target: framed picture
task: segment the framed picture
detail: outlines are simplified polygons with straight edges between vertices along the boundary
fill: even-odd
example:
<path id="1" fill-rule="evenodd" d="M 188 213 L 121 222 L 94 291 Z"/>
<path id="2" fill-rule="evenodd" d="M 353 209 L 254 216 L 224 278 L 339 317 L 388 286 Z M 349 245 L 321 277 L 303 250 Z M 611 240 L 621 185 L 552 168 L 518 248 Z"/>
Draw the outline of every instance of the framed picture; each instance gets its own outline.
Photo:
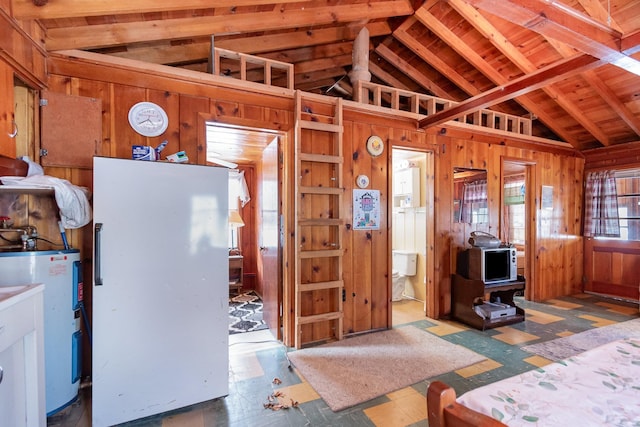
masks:
<path id="1" fill-rule="evenodd" d="M 378 230 L 380 227 L 380 190 L 365 190 L 353 189 L 353 230 Z"/>
<path id="2" fill-rule="evenodd" d="M 549 209 L 549 210 L 553 209 L 553 186 L 544 186 L 543 184 L 542 189 L 542 209 Z"/>

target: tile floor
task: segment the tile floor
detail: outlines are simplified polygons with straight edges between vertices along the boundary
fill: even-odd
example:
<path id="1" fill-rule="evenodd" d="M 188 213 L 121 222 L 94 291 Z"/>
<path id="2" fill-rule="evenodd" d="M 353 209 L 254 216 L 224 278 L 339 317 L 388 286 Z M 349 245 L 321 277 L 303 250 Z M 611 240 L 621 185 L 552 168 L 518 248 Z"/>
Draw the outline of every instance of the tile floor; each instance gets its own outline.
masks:
<path id="1" fill-rule="evenodd" d="M 465 346 L 488 357 L 483 362 L 424 381 L 337 413 L 332 412 L 311 387 L 297 375 L 295 369 L 289 367 L 285 347 L 274 341 L 268 330 L 230 336 L 230 361 L 229 380 L 230 392 L 228 396 L 174 411 L 124 424 L 133 427 L 178 427 L 260 426 L 427 426 L 426 416 L 425 393 L 430 381 L 437 379 L 452 385 L 459 394 L 482 385 L 547 364 L 548 360 L 521 350 L 522 346 L 553 339 L 639 317 L 638 305 L 581 294 L 538 303 L 519 300 L 518 304 L 526 310 L 526 322 L 484 331 L 479 331 L 453 321 L 438 321 L 422 317 L 422 303 L 406 300 L 394 303 L 394 326 L 410 323 L 451 342 Z M 90 387 L 82 390 L 79 402 L 48 420 L 48 426 L 75 427 L 90 426 Z M 264 407 L 270 395 L 277 391 L 282 392 L 284 403 L 292 399 L 300 403 L 298 407 L 276 411 Z M 274 384 L 273 378 L 281 380 L 281 384 Z"/>

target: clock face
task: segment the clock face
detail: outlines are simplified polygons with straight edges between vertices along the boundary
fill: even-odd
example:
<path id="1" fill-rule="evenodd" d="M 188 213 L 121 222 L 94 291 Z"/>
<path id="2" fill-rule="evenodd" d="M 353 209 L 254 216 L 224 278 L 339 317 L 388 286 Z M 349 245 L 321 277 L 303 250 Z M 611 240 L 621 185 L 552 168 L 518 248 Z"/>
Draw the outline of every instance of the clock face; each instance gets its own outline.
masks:
<path id="1" fill-rule="evenodd" d="M 131 107 L 128 115 L 129 123 L 134 130 L 143 136 L 152 137 L 158 136 L 165 132 L 168 126 L 168 118 L 166 112 L 157 104 L 149 102 L 140 102 Z"/>

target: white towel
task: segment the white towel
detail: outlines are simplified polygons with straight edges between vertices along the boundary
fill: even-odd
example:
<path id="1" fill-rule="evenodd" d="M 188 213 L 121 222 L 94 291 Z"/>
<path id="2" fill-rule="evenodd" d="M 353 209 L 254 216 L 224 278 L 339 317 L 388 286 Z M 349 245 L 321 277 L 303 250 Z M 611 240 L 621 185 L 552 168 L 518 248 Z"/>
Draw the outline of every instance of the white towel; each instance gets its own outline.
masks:
<path id="1" fill-rule="evenodd" d="M 22 177 L 10 176 L 0 177 L 0 181 L 5 185 L 9 185 L 42 188 L 53 188 L 56 202 L 58 206 L 63 227 L 66 229 L 74 229 L 82 227 L 90 222 L 92 213 L 86 192 L 87 190 L 72 184 L 66 180 L 45 175 L 31 175 L 33 176 Z"/>

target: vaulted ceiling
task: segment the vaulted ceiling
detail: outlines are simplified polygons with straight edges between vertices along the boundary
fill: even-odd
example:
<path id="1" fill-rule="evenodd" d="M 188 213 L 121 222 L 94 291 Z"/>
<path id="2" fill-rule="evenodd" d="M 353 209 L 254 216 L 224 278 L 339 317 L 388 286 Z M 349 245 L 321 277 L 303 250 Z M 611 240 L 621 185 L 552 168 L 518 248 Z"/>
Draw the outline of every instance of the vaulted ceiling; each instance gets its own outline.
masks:
<path id="1" fill-rule="evenodd" d="M 580 150 L 640 141 L 640 0 L 427 0 L 423 3 L 404 0 L 261 0 L 95 0 L 12 0 L 12 14 L 19 20 L 38 19 L 47 30 L 46 47 L 49 51 L 77 49 L 207 72 L 212 43 L 218 47 L 294 64 L 296 89 L 350 98 L 353 91 L 349 77 L 354 39 L 365 25 L 369 31 L 370 45 L 368 69 L 373 82 L 457 101 L 457 106 L 421 120 L 421 127 L 435 126 L 464 113 L 485 108 L 534 119 L 534 136 L 563 141 Z"/>

